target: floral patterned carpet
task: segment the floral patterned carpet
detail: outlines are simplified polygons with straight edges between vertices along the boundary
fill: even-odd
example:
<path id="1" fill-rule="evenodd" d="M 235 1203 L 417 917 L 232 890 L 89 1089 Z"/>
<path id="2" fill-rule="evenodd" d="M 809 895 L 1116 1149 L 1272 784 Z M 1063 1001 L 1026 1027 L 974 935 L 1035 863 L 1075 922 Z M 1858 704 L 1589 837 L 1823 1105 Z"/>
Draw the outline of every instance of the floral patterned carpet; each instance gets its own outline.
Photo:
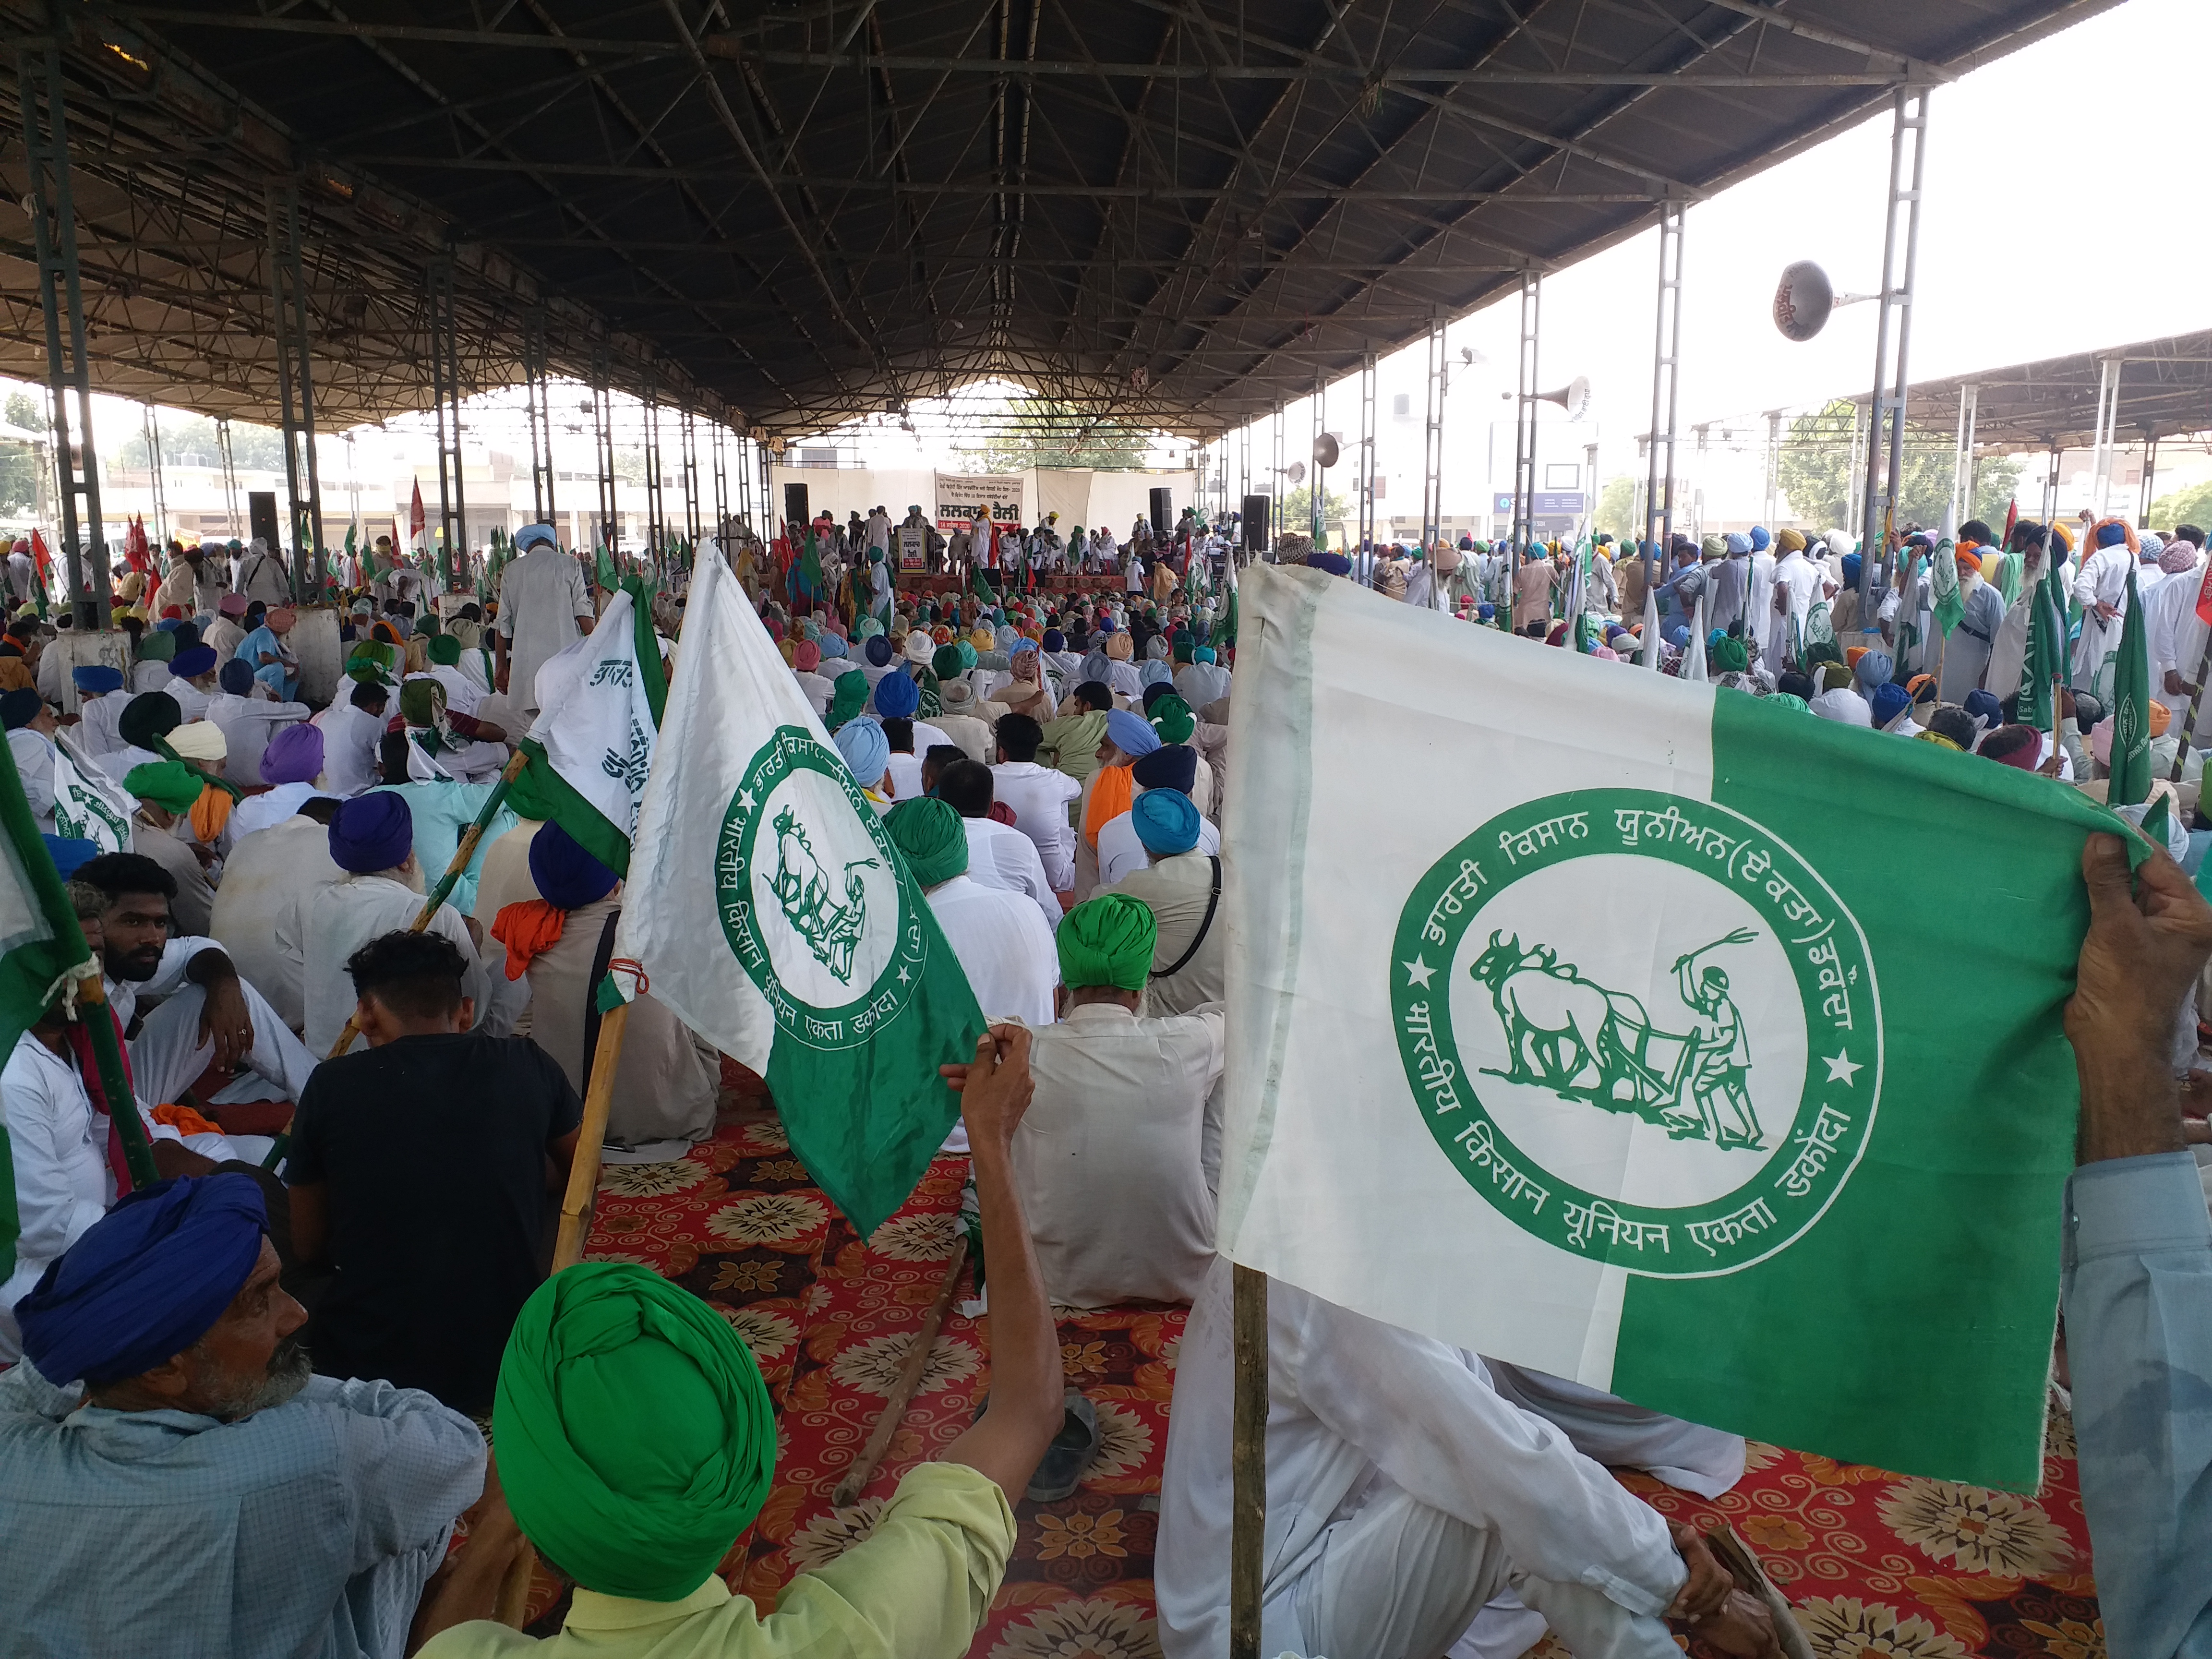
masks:
<path id="1" fill-rule="evenodd" d="M 788 1579 L 866 1536 L 903 1471 L 934 1455 L 967 1425 L 987 1386 L 987 1336 L 954 1306 L 937 1337 L 920 1389 L 879 1469 L 854 1504 L 835 1510 L 829 1498 L 890 1391 L 951 1256 L 964 1159 L 939 1158 L 904 1209 L 864 1243 L 807 1177 L 769 1111 L 741 1111 L 680 1163 L 607 1168 L 587 1255 L 647 1265 L 720 1308 L 759 1358 L 781 1414 L 781 1442 L 773 1494 L 721 1568 L 731 1586 L 769 1607 Z M 1631 1472 L 1623 1481 L 1670 1517 L 1727 1520 L 1754 1547 L 1806 1630 L 1818 1659 L 2101 1659 L 2104 1653 L 2067 1419 L 2053 1418 L 2042 1495 L 2033 1499 L 1872 1470 L 1754 1443 L 1747 1479 L 1718 1500 L 1704 1501 Z M 1060 1326 L 1067 1376 L 1095 1403 L 1104 1437 L 1100 1454 L 1078 1494 L 1052 1505 L 1018 1504 L 1021 1539 L 971 1659 L 1158 1659 L 1151 1563 L 1181 1308 L 1138 1305 L 1093 1314 L 1066 1310 Z M 557 1630 L 566 1596 L 542 1568 L 531 1601 L 533 1634 Z"/>

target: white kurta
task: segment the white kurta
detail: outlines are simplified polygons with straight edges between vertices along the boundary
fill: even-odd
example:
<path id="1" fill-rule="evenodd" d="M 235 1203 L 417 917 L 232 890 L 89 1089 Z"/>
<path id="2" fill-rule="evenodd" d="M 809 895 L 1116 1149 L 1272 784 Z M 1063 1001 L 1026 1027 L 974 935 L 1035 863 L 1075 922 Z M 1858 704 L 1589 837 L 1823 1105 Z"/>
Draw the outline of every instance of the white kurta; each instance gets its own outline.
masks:
<path id="1" fill-rule="evenodd" d="M 1770 598 L 1766 611 L 1766 633 L 1764 646 L 1765 664 L 1778 672 L 1785 657 L 1795 657 L 1796 645 L 1814 599 L 1820 591 L 1821 569 L 1812 563 L 1802 552 L 1790 552 L 1777 562 L 1772 579 L 1772 594 L 1787 601 L 1787 611 L 1774 610 L 1775 598 Z"/>
<path id="2" fill-rule="evenodd" d="M 2168 672 L 2178 673 L 2185 683 L 2193 678 L 2203 660 L 2208 633 L 2207 624 L 2197 613 L 2197 600 L 2203 584 L 2204 560 L 2200 555 L 2191 570 L 2170 575 L 2154 596 L 2144 602 L 2145 638 L 2153 696 L 2170 708 L 2178 720 L 2186 714 L 2190 693 L 2166 691 L 2164 678 Z"/>
<path id="3" fill-rule="evenodd" d="M 315 893 L 310 906 L 304 961 L 304 1042 L 315 1057 L 325 1057 L 356 1009 L 357 999 L 344 963 L 356 951 L 375 938 L 410 928 L 423 905 L 424 896 L 403 883 L 379 875 L 349 875 Z M 451 904 L 441 905 L 426 930 L 445 937 L 459 950 L 467 965 L 463 978 L 463 994 L 474 1000 L 479 1022 L 491 1006 L 493 988 L 461 915 Z M 503 961 L 503 947 L 494 945 Z"/>
<path id="4" fill-rule="evenodd" d="M 1055 891 L 1069 891 L 1073 884 L 1073 831 L 1067 808 L 1081 793 L 1081 783 L 1069 775 L 1032 762 L 1003 762 L 992 766 L 995 797 L 1015 814 L 1015 827 L 1035 845 L 1048 882 Z"/>
<path id="5" fill-rule="evenodd" d="M 2081 630 L 2073 657 L 2071 684 L 2087 689 L 2095 678 L 2107 654 L 2118 649 L 2124 620 L 2127 576 L 2136 562 L 2135 555 L 2124 544 L 2090 551 L 2072 581 L 2071 596 L 2081 611 Z M 2114 607 L 2117 614 L 2108 622 L 2100 617 L 2094 608 L 2099 602 Z"/>
<path id="6" fill-rule="evenodd" d="M 56 746 L 47 736 L 26 727 L 8 732 L 5 738 L 33 818 L 42 834 L 54 833 L 55 769 Z"/>
<path id="7" fill-rule="evenodd" d="M 969 877 L 979 884 L 1024 896 L 1035 903 L 1049 928 L 1056 928 L 1063 915 L 1034 844 L 1018 830 L 986 817 L 963 819 L 969 847 Z"/>
<path id="8" fill-rule="evenodd" d="M 508 695 L 514 708 L 532 720 L 539 710 L 536 682 L 539 667 L 582 635 L 578 619 L 595 615 L 580 561 L 542 542 L 506 568 L 501 574 L 501 610 L 496 626 L 507 644 L 509 665 Z"/>
<path id="9" fill-rule="evenodd" d="M 1999 591 L 1977 574 L 1962 584 L 1962 615 L 1942 646 L 1939 696 L 1943 702 L 1962 703 L 1970 691 L 1984 688 L 1996 641 L 2004 620 L 2005 608 Z M 2001 698 L 2017 690 L 2017 680 L 2010 686 L 1987 685 Z"/>
<path id="10" fill-rule="evenodd" d="M 125 746 L 117 726 L 121 714 L 130 700 L 129 693 L 120 689 L 115 691 L 84 696 L 81 703 L 80 721 L 76 732 L 79 746 L 89 759 L 111 753 Z"/>
<path id="11" fill-rule="evenodd" d="M 1333 1305 L 1278 1279 L 1269 1288 L 1267 1486 L 1261 1651 L 1431 1659 L 1453 1643 L 1516 1571 L 1521 1600 L 1542 1613 L 1577 1659 L 1668 1659 L 1678 1652 L 1661 1615 L 1686 1576 L 1662 1516 L 1575 1447 L 1565 1431 L 1503 1398 L 1478 1358 Z M 1169 1659 L 1215 1659 L 1228 1648 L 1232 1364 L 1231 1266 L 1218 1257 L 1194 1304 L 1180 1348 L 1164 1472 L 1155 1573 L 1161 1644 Z"/>
<path id="12" fill-rule="evenodd" d="M 260 760 L 275 733 L 309 718 L 313 711 L 305 703 L 281 702 L 218 691 L 209 702 L 205 717 L 222 731 L 228 748 L 224 775 L 246 788 L 261 785 Z"/>
<path id="13" fill-rule="evenodd" d="M 1035 1034 L 1030 1062 L 1036 1091 L 1012 1146 L 1013 1169 L 1049 1300 L 1066 1306 L 1103 1307 L 1137 1299 L 1187 1303 L 1197 1294 L 1212 1262 L 1220 1134 L 1218 1087 L 1224 1063 L 1224 1019 L 1218 1006 L 1181 1017 L 1140 1018 L 1117 1005 L 1095 1004 L 1072 1009 L 1064 1021 Z"/>
<path id="14" fill-rule="evenodd" d="M 1038 1030 L 1054 1023 L 1054 992 L 1060 980 L 1054 937 L 1034 902 L 1024 896 L 986 886 L 963 874 L 929 890 L 927 899 L 987 1019 L 1013 1019 Z"/>
<path id="15" fill-rule="evenodd" d="M 359 793 L 382 781 L 377 769 L 380 744 L 387 726 L 386 717 L 376 715 L 347 702 L 331 707 L 319 722 L 325 742 L 323 782 L 330 793 L 344 798 Z"/>

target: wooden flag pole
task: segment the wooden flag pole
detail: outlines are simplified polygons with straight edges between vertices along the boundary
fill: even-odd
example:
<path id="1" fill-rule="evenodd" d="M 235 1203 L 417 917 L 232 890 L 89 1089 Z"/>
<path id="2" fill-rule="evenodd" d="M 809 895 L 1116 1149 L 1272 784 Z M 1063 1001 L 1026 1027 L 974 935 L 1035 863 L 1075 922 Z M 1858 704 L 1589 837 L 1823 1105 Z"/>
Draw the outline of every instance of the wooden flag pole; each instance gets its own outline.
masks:
<path id="1" fill-rule="evenodd" d="M 626 1000 L 601 1017 L 598 1042 L 563 1202 L 551 1268 L 556 1274 L 581 1260 L 601 1170 L 605 1135 L 631 1004 Z"/>
<path id="2" fill-rule="evenodd" d="M 854 1501 L 881 1461 L 920 1384 L 943 1320 L 949 1309 L 967 1260 L 968 1241 L 964 1233 L 957 1233 L 953 1252 L 936 1296 L 920 1329 L 908 1349 L 897 1382 L 878 1416 L 866 1441 L 832 1492 L 832 1508 L 843 1508 Z"/>
<path id="3" fill-rule="evenodd" d="M 1261 1614 L 1267 1494 L 1266 1440 L 1269 1380 L 1267 1277 L 1254 1269 L 1233 1265 L 1232 1529 L 1229 1659 L 1261 1659 Z"/>

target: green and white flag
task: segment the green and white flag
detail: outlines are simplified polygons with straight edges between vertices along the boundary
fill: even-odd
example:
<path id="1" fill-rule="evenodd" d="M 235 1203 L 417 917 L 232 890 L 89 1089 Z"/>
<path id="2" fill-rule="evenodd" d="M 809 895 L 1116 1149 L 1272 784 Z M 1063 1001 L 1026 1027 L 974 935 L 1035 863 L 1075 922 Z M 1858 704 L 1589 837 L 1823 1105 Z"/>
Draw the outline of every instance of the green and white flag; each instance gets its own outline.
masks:
<path id="1" fill-rule="evenodd" d="M 637 578 L 624 581 L 592 631 L 541 667 L 540 685 L 549 687 L 549 672 L 559 684 L 520 746 L 530 757 L 515 803 L 559 823 L 599 861 L 621 875 L 629 872 L 631 844 L 655 750 L 655 736 L 666 692 L 659 642 Z"/>
<path id="2" fill-rule="evenodd" d="M 2151 696 L 2144 620 L 2133 568 L 2127 572 L 2124 617 L 2118 647 L 2112 656 L 2112 708 L 2113 722 L 2106 800 L 2114 806 L 2140 804 L 2149 798 L 2152 779 L 2148 716 Z"/>
<path id="3" fill-rule="evenodd" d="M 56 748 L 53 770 L 55 833 L 59 837 L 94 842 L 102 854 L 131 851 L 133 801 L 102 771 L 76 750 L 69 736 L 57 732 L 53 739 Z"/>
<path id="4" fill-rule="evenodd" d="M 1953 508 L 1947 507 L 1943 523 L 1929 566 L 1930 606 L 1934 624 L 1946 640 L 1964 615 L 1964 602 L 1956 564 Z"/>
<path id="5" fill-rule="evenodd" d="M 768 1081 L 795 1154 L 865 1236 L 908 1197 L 957 1116 L 957 1097 L 937 1074 L 939 1064 L 970 1061 L 986 1023 L 962 970 L 912 875 L 751 608 L 726 560 L 702 561 L 690 594 L 681 652 L 640 815 L 614 956 L 641 963 L 653 994 L 694 1030 Z"/>
<path id="6" fill-rule="evenodd" d="M 1295 568 L 1248 569 L 1226 823 L 1230 1060 L 1218 1241 L 1232 1259 L 1396 1325 L 1617 1393 L 1647 1407 L 1841 1460 L 2020 1490 L 2036 1486 L 2058 1285 L 2060 1190 L 2074 1161 L 2076 1070 L 2061 1023 L 2087 915 L 2078 867 L 2085 834 L 2120 826 L 2102 807 L 2014 769 L 1808 717 L 1747 695 L 1508 642 Z M 1953 859 L 1898 859 L 1904 847 L 1973 848 L 2005 881 L 1961 884 Z"/>

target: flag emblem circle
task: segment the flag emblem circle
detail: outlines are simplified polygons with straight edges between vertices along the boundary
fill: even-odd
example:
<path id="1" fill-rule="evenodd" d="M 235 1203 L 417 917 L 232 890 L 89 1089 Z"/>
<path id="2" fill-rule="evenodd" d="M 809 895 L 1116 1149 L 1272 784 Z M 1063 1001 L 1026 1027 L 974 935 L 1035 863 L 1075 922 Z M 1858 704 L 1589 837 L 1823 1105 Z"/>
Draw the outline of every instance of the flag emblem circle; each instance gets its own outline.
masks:
<path id="1" fill-rule="evenodd" d="M 731 950 L 769 1002 L 781 1033 L 815 1049 L 844 1049 L 863 1045 L 905 1007 L 919 988 L 927 951 L 912 884 L 876 813 L 841 757 L 799 726 L 784 726 L 756 753 L 726 811 L 717 848 L 715 882 L 720 921 Z"/>
<path id="2" fill-rule="evenodd" d="M 1643 789 L 1593 789 L 1546 795 L 1499 812 L 1437 861 L 1412 890 L 1395 934 L 1390 979 L 1393 1021 L 1410 1094 L 1437 1143 L 1475 1192 L 1518 1228 L 1571 1254 L 1655 1278 L 1711 1276 L 1752 1266 L 1802 1238 L 1837 1198 L 1864 1151 L 1879 1106 L 1883 1037 L 1871 956 L 1856 920 L 1814 869 L 1778 837 L 1726 806 Z"/>

